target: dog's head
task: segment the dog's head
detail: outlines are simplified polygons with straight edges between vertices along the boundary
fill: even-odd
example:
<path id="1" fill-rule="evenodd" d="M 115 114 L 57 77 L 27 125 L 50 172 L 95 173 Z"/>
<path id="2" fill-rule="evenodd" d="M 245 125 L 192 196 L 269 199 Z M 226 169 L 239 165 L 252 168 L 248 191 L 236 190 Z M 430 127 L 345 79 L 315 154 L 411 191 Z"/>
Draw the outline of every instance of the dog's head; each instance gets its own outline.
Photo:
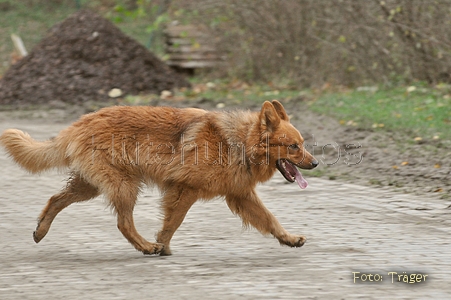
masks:
<path id="1" fill-rule="evenodd" d="M 267 101 L 263 103 L 259 118 L 261 131 L 263 134 L 261 138 L 265 140 L 267 154 L 269 158 L 268 162 L 276 167 L 288 182 L 297 182 L 299 186 L 303 189 L 307 187 L 307 182 L 297 168 L 304 169 L 313 169 L 318 165 L 318 161 L 304 148 L 304 140 L 300 133 L 290 122 L 289 117 L 281 103 L 274 99 L 272 102 Z"/>

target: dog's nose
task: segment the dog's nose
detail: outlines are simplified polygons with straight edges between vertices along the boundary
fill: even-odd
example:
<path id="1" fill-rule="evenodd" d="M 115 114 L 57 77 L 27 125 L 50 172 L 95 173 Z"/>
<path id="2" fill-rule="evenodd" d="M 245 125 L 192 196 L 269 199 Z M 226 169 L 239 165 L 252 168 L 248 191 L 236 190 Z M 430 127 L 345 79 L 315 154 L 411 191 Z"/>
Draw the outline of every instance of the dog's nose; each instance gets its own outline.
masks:
<path id="1" fill-rule="evenodd" d="M 313 160 L 311 163 L 312 167 L 314 168 L 318 166 L 319 162 L 317 160 Z"/>

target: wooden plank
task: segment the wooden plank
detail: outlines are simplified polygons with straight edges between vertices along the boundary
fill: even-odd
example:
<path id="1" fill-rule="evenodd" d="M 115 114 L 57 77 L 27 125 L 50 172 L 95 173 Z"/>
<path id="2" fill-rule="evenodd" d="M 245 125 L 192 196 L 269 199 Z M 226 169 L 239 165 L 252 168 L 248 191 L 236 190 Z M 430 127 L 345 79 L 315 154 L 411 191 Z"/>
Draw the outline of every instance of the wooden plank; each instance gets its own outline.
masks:
<path id="1" fill-rule="evenodd" d="M 216 66 L 222 62 L 218 55 L 211 38 L 207 31 L 201 28 L 191 25 L 179 25 L 175 26 L 168 26 L 164 32 L 166 39 L 165 53 L 169 54 L 169 58 L 166 62 L 168 65 L 180 68 L 190 69 L 212 67 Z"/>
<path id="2" fill-rule="evenodd" d="M 181 38 L 188 37 L 208 37 L 208 34 L 203 30 L 195 27 L 191 25 L 179 25 L 181 26 L 176 26 L 168 27 L 164 30 L 164 34 L 165 34 L 171 37 L 183 37 Z"/>
<path id="3" fill-rule="evenodd" d="M 197 68 L 214 67 L 218 65 L 218 61 L 170 61 L 170 60 L 166 62 L 166 63 L 171 66 L 175 66 L 183 68 Z"/>
<path id="4" fill-rule="evenodd" d="M 171 53 L 169 56 L 171 61 L 172 60 L 219 60 L 219 57 L 216 52 L 208 52 L 204 53 Z"/>
<path id="5" fill-rule="evenodd" d="M 167 46 L 165 50 L 169 53 L 182 53 L 201 52 L 216 52 L 216 50 L 213 46 L 207 45 L 194 46 L 192 45 L 181 45 L 177 46 Z"/>
<path id="6" fill-rule="evenodd" d="M 182 31 L 178 32 L 168 31 L 167 30 L 163 32 L 167 37 L 172 38 L 206 38 L 204 39 L 209 38 L 209 35 L 201 32 L 194 32 Z"/>
<path id="7" fill-rule="evenodd" d="M 209 44 L 209 40 L 207 39 L 202 39 L 191 37 L 193 38 L 182 38 L 179 37 L 175 38 L 171 38 L 166 41 L 168 45 L 193 45 L 197 43 L 200 44 Z"/>

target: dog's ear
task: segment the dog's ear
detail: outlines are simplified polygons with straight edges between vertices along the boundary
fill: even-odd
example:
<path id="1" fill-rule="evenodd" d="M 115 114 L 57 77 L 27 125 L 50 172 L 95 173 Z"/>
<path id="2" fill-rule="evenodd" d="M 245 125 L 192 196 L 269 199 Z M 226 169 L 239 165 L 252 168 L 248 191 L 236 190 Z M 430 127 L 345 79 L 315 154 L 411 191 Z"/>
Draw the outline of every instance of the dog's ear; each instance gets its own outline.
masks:
<path id="1" fill-rule="evenodd" d="M 262 106 L 262 108 L 260 114 L 260 123 L 264 130 L 271 132 L 275 131 L 275 129 L 279 126 L 281 118 L 280 117 L 272 103 L 268 102 L 270 101 L 265 101 Z"/>
<path id="2" fill-rule="evenodd" d="M 274 107 L 281 119 L 285 121 L 289 121 L 289 117 L 285 110 L 283 106 L 279 101 L 275 100 L 273 100 L 272 103 Z"/>

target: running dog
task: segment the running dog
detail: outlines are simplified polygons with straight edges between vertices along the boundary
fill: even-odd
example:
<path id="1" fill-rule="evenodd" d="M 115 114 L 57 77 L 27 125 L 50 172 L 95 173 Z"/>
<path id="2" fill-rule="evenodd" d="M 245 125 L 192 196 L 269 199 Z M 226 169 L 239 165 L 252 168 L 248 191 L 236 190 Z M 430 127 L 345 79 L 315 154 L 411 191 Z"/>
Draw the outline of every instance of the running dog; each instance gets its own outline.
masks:
<path id="1" fill-rule="evenodd" d="M 257 184 L 269 180 L 278 169 L 288 182 L 296 182 L 302 188 L 307 188 L 307 183 L 298 169 L 314 169 L 319 163 L 304 147 L 304 139 L 290 122 L 289 117 L 281 103 L 275 100 L 264 102 L 259 112 L 240 111 L 214 112 L 193 108 L 180 109 L 169 107 L 134 107 L 118 106 L 106 108 L 83 116 L 69 127 L 61 131 L 55 138 L 42 142 L 35 141 L 28 134 L 16 129 L 6 129 L 0 137 L 0 143 L 15 162 L 31 173 L 37 173 L 54 168 L 71 171 L 66 188 L 49 199 L 38 220 L 38 225 L 32 236 L 37 244 L 44 238 L 57 214 L 72 203 L 86 201 L 103 194 L 117 216 L 117 226 L 126 239 L 138 250 L 146 254 L 171 255 L 170 244 L 171 238 L 182 222 L 191 206 L 198 200 L 208 200 L 221 195 L 233 213 L 240 216 L 245 226 L 253 226 L 263 234 L 272 234 L 281 244 L 300 248 L 306 241 L 305 237 L 287 232 L 257 196 L 255 189 Z M 133 212 L 139 192 L 146 185 L 156 185 L 163 195 L 161 204 L 164 215 L 163 225 L 156 237 L 156 242 L 149 242 L 138 233 L 134 225 Z"/>

